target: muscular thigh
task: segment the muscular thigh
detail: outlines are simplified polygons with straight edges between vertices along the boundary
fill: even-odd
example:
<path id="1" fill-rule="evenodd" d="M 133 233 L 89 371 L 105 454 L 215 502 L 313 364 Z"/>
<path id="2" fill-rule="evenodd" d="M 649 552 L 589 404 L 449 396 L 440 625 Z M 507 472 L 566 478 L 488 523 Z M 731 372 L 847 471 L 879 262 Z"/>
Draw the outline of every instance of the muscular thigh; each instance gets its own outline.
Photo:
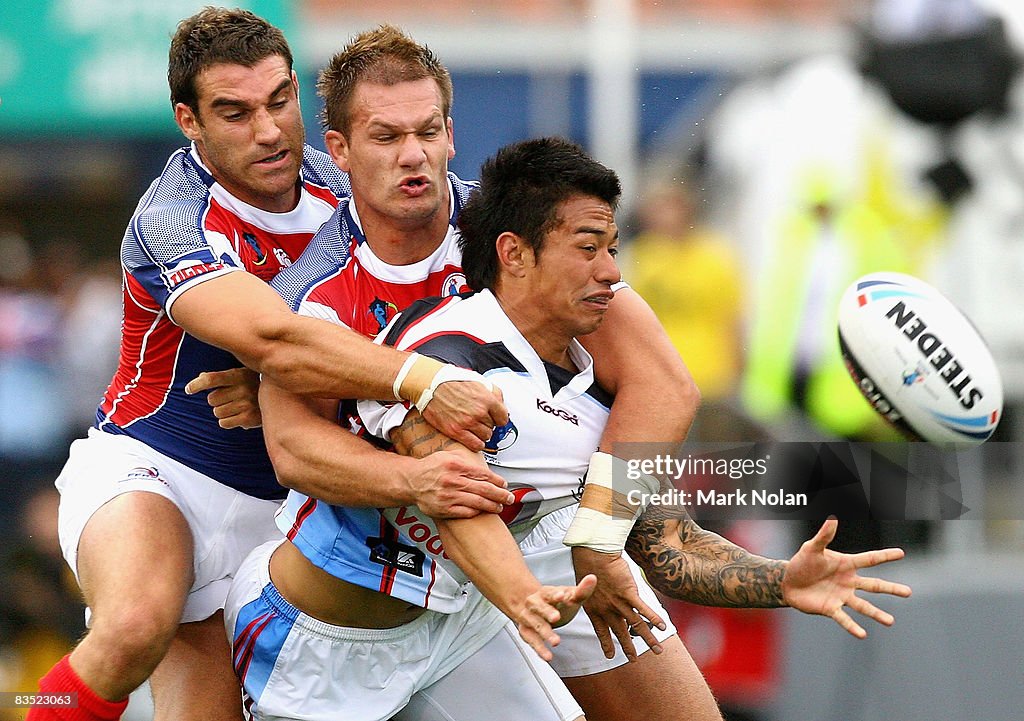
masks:
<path id="1" fill-rule="evenodd" d="M 81 535 L 77 551 L 77 571 L 84 598 L 93 614 L 132 615 L 145 613 L 168 624 L 176 624 L 193 578 L 191 534 L 186 521 L 175 505 L 165 497 L 153 493 L 134 491 L 116 496 L 93 514 Z"/>
<path id="2" fill-rule="evenodd" d="M 679 638 L 674 636 L 663 642 L 663 654 L 645 653 L 635 662 L 596 674 L 563 679 L 586 714 L 589 721 L 677 721 L 682 718 L 691 721 L 723 721 L 717 705 L 703 677 Z"/>
<path id="3" fill-rule="evenodd" d="M 91 609 L 107 595 L 124 603 L 153 596 L 165 598 L 160 613 L 169 613 L 175 606 L 181 622 L 202 621 L 221 609 L 232 575 L 252 547 L 279 535 L 272 518 L 279 503 L 249 497 L 153 450 L 134 439 L 92 431 L 89 438 L 73 443 L 71 457 L 56 483 L 61 493 L 60 528 L 62 550 L 71 568 L 76 572 Z M 166 599 L 167 594 L 183 599 L 185 605 Z"/>

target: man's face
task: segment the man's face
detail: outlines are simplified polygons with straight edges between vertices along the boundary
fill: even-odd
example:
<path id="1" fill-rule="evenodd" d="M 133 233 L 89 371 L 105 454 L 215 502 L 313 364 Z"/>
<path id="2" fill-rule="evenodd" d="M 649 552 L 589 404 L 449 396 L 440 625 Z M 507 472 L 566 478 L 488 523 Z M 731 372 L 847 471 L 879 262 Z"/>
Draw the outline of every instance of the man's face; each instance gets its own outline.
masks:
<path id="1" fill-rule="evenodd" d="M 562 202 L 558 210 L 558 223 L 545 237 L 539 253 L 533 256 L 532 266 L 526 269 L 530 289 L 529 297 L 535 301 L 539 312 L 551 326 L 573 337 L 591 333 L 599 327 L 613 295 L 610 287 L 621 279 L 615 258 L 618 251 L 618 231 L 611 206 L 596 197 L 579 195 Z"/>
<path id="2" fill-rule="evenodd" d="M 225 63 L 213 65 L 198 76 L 196 81 L 199 115 L 180 102 L 175 109 L 176 120 L 186 136 L 195 143 L 201 158 L 221 185 L 238 199 L 267 211 L 285 212 L 294 208 L 298 199 L 297 181 L 302 160 L 304 129 L 298 99 L 297 83 L 284 58 L 276 55 L 264 59 L 252 67 Z"/>
<path id="3" fill-rule="evenodd" d="M 448 207 L 447 163 L 455 154 L 451 121 L 443 115 L 441 95 L 435 80 L 427 78 L 390 85 L 362 82 L 357 85 L 351 101 L 350 115 L 351 121 L 347 138 L 338 131 L 328 131 L 325 136 L 328 149 L 341 169 L 349 173 L 360 218 L 382 221 L 403 229 L 415 228 L 431 222 L 440 211 L 447 217 Z"/>

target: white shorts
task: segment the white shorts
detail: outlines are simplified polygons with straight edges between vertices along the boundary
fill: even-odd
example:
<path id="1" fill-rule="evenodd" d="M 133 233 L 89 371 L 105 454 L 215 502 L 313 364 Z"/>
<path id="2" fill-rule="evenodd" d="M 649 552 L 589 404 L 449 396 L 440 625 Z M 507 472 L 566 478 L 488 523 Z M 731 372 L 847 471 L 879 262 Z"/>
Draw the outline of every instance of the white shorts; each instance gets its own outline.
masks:
<path id="1" fill-rule="evenodd" d="M 64 557 L 77 578 L 77 556 L 79 541 L 89 520 L 100 507 L 123 493 L 140 491 L 158 494 L 174 503 L 186 520 L 193 536 L 195 578 L 181 617 L 182 623 L 204 620 L 223 607 L 234 572 L 252 549 L 268 540 L 281 537 L 273 518 L 281 502 L 254 498 L 222 484 L 154 450 L 132 438 L 90 429 L 88 437 L 72 442 L 69 458 L 55 484 L 61 495 L 58 520 L 60 542 Z"/>
<path id="2" fill-rule="evenodd" d="M 233 666 L 243 685 L 246 709 L 259 721 L 302 719 L 306 721 L 387 721 L 400 711 L 402 721 L 475 721 L 482 718 L 530 719 L 540 721 L 569 721 L 582 713 L 557 675 L 528 647 L 524 650 L 510 634 L 517 635 L 505 616 L 471 587 L 466 606 L 454 615 L 427 611 L 410 623 L 392 629 L 369 629 L 334 626 L 309 617 L 287 602 L 269 579 L 269 559 L 281 540 L 258 547 L 239 568 L 225 607 L 225 623 L 233 650 Z"/>
<path id="3" fill-rule="evenodd" d="M 519 545 L 529 568 L 541 583 L 549 585 L 572 585 L 576 583 L 570 548 L 562 543 L 565 533 L 575 514 L 576 505 L 547 514 Z M 551 665 L 562 678 L 597 674 L 625 664 L 629 661 L 613 636 L 616 652 L 612 660 L 605 657 L 595 631 L 585 611 L 581 610 L 569 623 L 556 629 L 562 641 L 553 650 L 554 656 Z M 676 634 L 676 630 L 654 591 L 647 582 L 642 571 L 627 555 L 623 555 L 633 574 L 641 599 L 664 619 L 667 625 L 666 630 L 651 629 L 656 639 L 662 641 Z M 638 654 L 648 651 L 649 647 L 640 637 L 633 637 L 634 645 Z"/>

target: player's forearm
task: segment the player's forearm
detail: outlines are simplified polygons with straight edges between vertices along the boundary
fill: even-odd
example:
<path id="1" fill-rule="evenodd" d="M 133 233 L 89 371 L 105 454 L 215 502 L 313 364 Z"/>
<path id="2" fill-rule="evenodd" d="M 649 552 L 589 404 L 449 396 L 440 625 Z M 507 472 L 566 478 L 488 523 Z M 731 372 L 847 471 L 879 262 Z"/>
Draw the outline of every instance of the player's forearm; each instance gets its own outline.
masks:
<path id="1" fill-rule="evenodd" d="M 435 519 L 445 552 L 459 567 L 487 599 L 513 620 L 519 620 L 526 598 L 540 588 L 541 584 L 528 569 L 518 546 L 502 519 L 497 515 L 485 513 L 472 518 L 458 519 Z M 397 452 L 415 457 L 422 458 L 439 451 L 446 450 L 483 463 L 482 457 L 435 430 L 416 411 L 409 413 L 401 426 L 391 433 L 391 438 Z"/>
<path id="2" fill-rule="evenodd" d="M 700 394 L 688 370 L 652 310 L 640 296 L 627 287 L 617 292 L 599 329 L 593 333 L 580 339 L 595 358 L 595 369 L 598 381 L 606 390 L 615 394 L 615 401 L 601 441 L 601 450 L 614 454 L 618 443 L 633 442 L 678 444 L 684 440 L 694 419 L 700 400 Z"/>
<path id="3" fill-rule="evenodd" d="M 415 471 L 416 460 L 384 452 L 339 427 L 335 420 L 337 404 L 297 396 L 266 380 L 261 386 L 260 397 L 267 445 L 279 482 L 284 486 L 335 505 L 363 507 L 394 507 L 408 505 L 414 502 L 411 484 L 407 481 Z"/>
<path id="4" fill-rule="evenodd" d="M 436 521 L 445 552 L 461 569 L 486 598 L 510 618 L 517 621 L 521 618 L 527 597 L 539 589 L 541 584 L 527 567 L 518 546 L 500 517 L 493 514 L 481 514 L 472 518 L 440 520 Z"/>
<path id="5" fill-rule="evenodd" d="M 669 597 L 701 605 L 746 608 L 764 608 L 784 606 L 782 582 L 787 562 L 757 556 L 718 535 L 703 529 L 690 519 L 685 510 L 652 505 L 639 519 L 627 541 L 626 550 L 644 571 L 647 579 L 655 589 Z"/>
<path id="6" fill-rule="evenodd" d="M 317 319 L 292 314 L 258 328 L 260 339 L 249 356 L 239 356 L 243 362 L 292 392 L 316 397 L 394 399 L 392 384 L 408 354 L 391 348 L 377 345 L 351 330 Z"/>
<path id="7" fill-rule="evenodd" d="M 174 322 L 195 337 L 232 353 L 246 366 L 259 372 L 287 390 L 314 397 L 394 399 L 392 385 L 408 354 L 374 345 L 371 341 L 348 329 L 323 320 L 296 315 L 270 286 L 249 273 L 235 272 L 206 281 L 185 291 L 170 309 Z"/>

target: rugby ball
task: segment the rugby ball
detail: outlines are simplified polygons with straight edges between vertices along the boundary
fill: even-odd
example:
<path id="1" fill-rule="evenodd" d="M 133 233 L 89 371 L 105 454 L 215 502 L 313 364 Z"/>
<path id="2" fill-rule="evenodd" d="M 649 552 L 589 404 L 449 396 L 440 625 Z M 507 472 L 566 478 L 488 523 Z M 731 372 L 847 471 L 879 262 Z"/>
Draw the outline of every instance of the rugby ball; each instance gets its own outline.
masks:
<path id="1" fill-rule="evenodd" d="M 856 280 L 842 295 L 838 315 L 838 332 L 841 351 L 850 376 L 877 412 L 911 439 L 964 447 L 980 444 L 992 435 L 1002 414 L 1003 394 L 1001 378 L 988 347 L 968 318 L 937 290 L 921 280 L 905 274 L 885 272 L 866 275 Z"/>

